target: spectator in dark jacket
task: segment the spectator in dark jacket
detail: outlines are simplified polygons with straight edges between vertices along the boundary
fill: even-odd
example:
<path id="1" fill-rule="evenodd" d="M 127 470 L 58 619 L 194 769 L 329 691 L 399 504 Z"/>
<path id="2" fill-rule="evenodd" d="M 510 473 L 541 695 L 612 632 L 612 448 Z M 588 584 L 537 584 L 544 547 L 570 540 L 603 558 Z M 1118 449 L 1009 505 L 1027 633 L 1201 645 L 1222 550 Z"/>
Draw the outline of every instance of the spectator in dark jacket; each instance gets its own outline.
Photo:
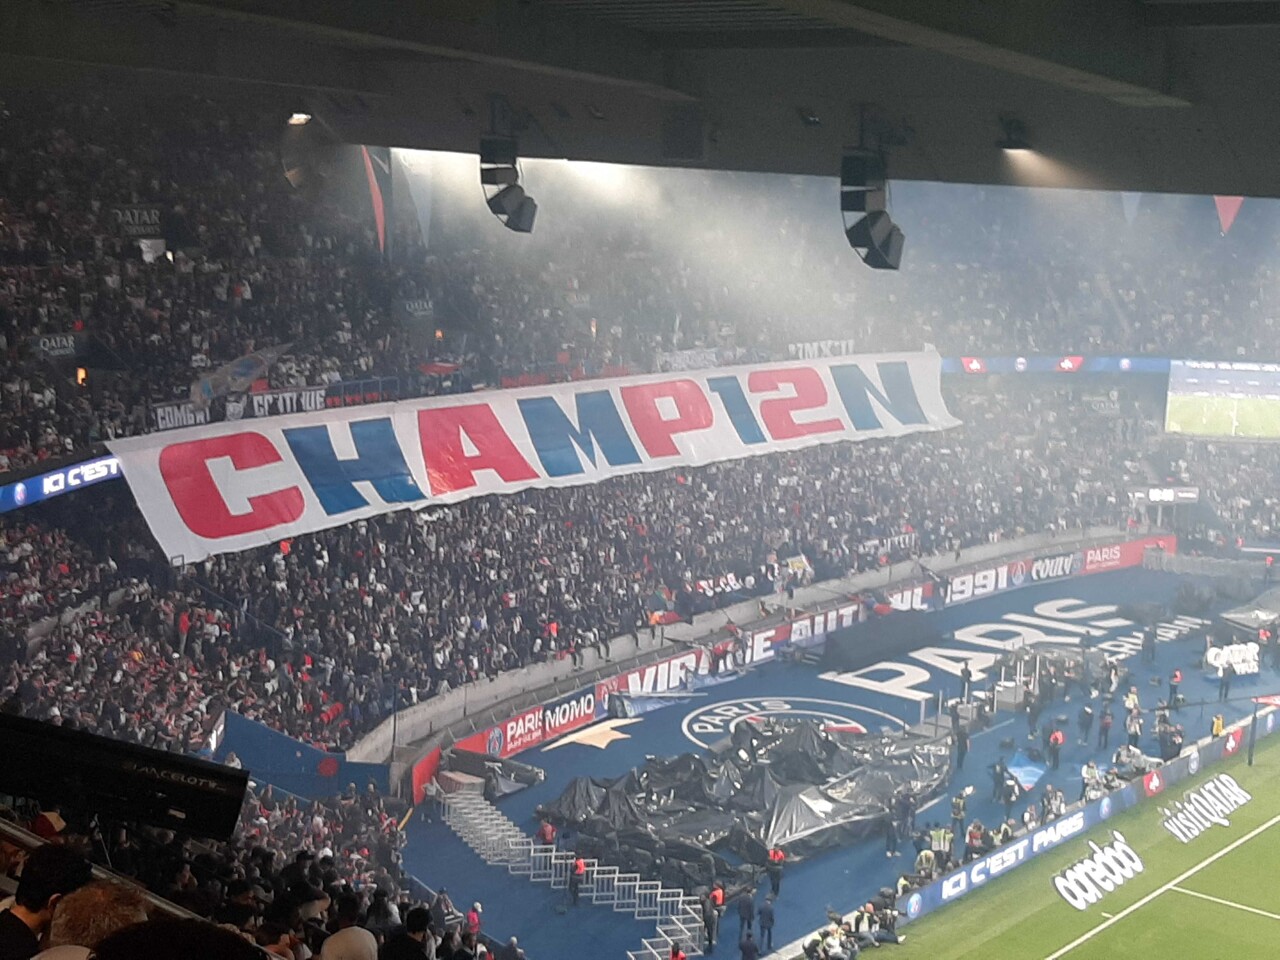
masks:
<path id="1" fill-rule="evenodd" d="M 403 930 L 391 937 L 380 950 L 379 960 L 431 960 L 435 955 L 435 942 L 431 930 L 429 909 L 423 907 L 416 907 L 408 911 L 405 920 Z"/>
<path id="2" fill-rule="evenodd" d="M 774 899 L 772 895 L 768 895 L 758 910 L 758 920 L 761 933 L 761 940 L 766 951 L 772 951 L 772 933 L 775 921 L 774 906 Z"/>
<path id="3" fill-rule="evenodd" d="M 750 933 L 755 917 L 754 890 L 748 887 L 739 896 L 737 903 L 737 908 L 740 924 L 739 934 Z"/>

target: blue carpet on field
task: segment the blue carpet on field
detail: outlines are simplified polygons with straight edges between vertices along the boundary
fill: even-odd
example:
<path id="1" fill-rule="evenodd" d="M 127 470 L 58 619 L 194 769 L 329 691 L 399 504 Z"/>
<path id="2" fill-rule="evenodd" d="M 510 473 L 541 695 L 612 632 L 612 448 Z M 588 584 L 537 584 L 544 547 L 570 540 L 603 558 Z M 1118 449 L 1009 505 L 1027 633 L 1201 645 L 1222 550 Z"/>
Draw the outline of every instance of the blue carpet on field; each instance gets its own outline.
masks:
<path id="1" fill-rule="evenodd" d="M 604 746 L 579 743 L 555 744 L 522 754 L 520 759 L 545 769 L 546 781 L 500 802 L 506 814 L 533 834 L 535 806 L 553 800 L 575 776 L 615 777 L 642 763 L 647 755 L 669 756 L 703 747 L 721 737 L 723 721 L 707 709 L 732 703 L 742 714 L 805 713 L 876 729 L 918 723 L 922 707 L 916 702 L 823 679 L 813 667 L 769 663 L 741 678 L 636 718 L 613 722 L 612 736 L 592 738 Z M 654 930 L 652 922 L 640 922 L 601 906 L 586 905 L 558 914 L 565 896 L 486 864 L 442 824 L 415 815 L 404 856 L 407 869 L 430 885 L 447 885 L 456 904 L 483 901 L 485 930 L 501 938 L 517 933 L 530 960 L 553 960 L 578 955 L 621 960 Z M 896 857 L 886 857 L 883 840 L 870 840 L 787 867 L 776 911 L 775 944 L 780 945 L 814 930 L 823 920 L 827 906 L 845 913 L 882 886 L 891 885 L 912 860 L 909 843 Z M 1091 604 L 1172 601 L 1183 578 L 1138 569 L 1031 587 L 933 614 L 940 634 L 975 624 L 996 623 L 1007 613 L 1035 614 L 1036 605 L 1068 598 Z M 1201 653 L 1200 641 L 1185 637 L 1160 642 L 1154 665 L 1128 658 L 1146 708 L 1165 694 L 1164 679 L 1176 665 L 1184 671 L 1182 691 L 1190 705 L 1179 714 L 1189 742 L 1207 734 L 1216 705 L 1217 682 L 1195 668 Z M 1025 719 L 1004 712 L 992 727 L 974 735 L 964 771 L 954 778 L 932 815 L 924 809 L 920 822 L 946 817 L 945 798 L 971 782 L 976 788 L 968 806 L 968 816 L 995 823 L 1003 812 L 991 799 L 989 768 L 998 758 L 1011 759 L 999 742 L 1010 737 L 1025 743 Z M 1072 722 L 1062 754 L 1062 788 L 1072 800 L 1078 782 L 1070 775 L 1089 759 L 1111 759 L 1076 742 L 1072 705 L 1060 704 L 1044 712 L 1047 718 L 1067 713 Z M 1232 696 L 1278 689 L 1276 672 L 1264 667 L 1261 678 L 1238 678 Z M 931 693 L 959 694 L 959 679 L 934 668 L 928 687 Z M 1019 779 L 1043 787 L 1044 768 L 1015 755 Z M 1249 712 L 1247 698 L 1225 708 L 1229 723 Z M 736 958 L 736 944 L 726 941 L 716 952 Z M 1088 611 L 1094 620 L 1115 615 L 1114 610 Z M 1111 637 L 1132 633 L 1132 626 L 1110 629 Z M 734 936 L 738 926 L 727 917 L 725 933 Z M 1119 722 L 1112 738 L 1112 751 L 1122 736 Z M 1158 751 L 1150 738 L 1142 744 L 1149 754 Z M 1147 683 L 1153 677 L 1162 678 L 1159 686 Z"/>

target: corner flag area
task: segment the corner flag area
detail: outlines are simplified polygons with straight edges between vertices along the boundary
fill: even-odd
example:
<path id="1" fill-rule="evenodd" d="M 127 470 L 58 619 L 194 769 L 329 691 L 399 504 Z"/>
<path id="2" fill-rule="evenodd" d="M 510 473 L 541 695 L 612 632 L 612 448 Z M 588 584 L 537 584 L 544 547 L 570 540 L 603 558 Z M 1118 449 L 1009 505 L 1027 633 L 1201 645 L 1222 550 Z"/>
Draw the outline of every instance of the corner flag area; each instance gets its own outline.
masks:
<path id="1" fill-rule="evenodd" d="M 1276 956 L 1280 935 L 1280 885 L 1274 881 L 1280 857 L 1280 738 L 1259 739 L 1254 767 L 1248 766 L 1244 755 L 1205 770 L 1164 793 L 1115 816 L 1087 834 L 986 885 L 968 897 L 903 928 L 907 940 L 892 953 L 901 960 L 953 960 L 997 957 L 1003 960 L 1102 960 L 1122 956 L 1177 957 L 1181 960 L 1251 960 Z"/>

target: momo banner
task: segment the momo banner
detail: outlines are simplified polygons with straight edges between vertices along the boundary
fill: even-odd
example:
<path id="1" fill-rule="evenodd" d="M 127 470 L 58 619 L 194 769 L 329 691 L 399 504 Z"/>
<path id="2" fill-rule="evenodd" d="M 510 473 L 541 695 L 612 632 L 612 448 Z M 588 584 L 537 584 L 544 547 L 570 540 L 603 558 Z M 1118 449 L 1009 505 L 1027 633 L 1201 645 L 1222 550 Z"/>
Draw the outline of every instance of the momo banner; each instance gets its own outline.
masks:
<path id="1" fill-rule="evenodd" d="M 742 366 L 682 375 L 650 375 L 432 398 L 284 416 L 259 424 L 245 421 L 204 425 L 170 433 L 110 441 L 109 450 L 120 458 L 126 479 L 155 536 L 168 557 L 188 563 L 393 511 L 529 489 L 591 484 L 611 477 L 705 464 L 832 443 L 896 437 L 957 426 L 940 393 L 940 357 L 931 352 Z"/>

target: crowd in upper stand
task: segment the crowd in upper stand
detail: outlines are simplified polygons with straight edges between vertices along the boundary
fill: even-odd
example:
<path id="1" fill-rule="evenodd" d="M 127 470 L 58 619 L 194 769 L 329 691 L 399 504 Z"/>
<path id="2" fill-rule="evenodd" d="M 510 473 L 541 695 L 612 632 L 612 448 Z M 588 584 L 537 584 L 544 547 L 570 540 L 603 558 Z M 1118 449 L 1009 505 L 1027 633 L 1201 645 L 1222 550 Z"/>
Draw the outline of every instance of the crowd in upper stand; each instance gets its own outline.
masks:
<path id="1" fill-rule="evenodd" d="M 1275 341 L 1276 283 L 1268 257 L 1280 226 L 1274 203 L 1249 200 L 1229 236 L 1219 237 L 1209 198 L 1144 197 L 1133 224 L 1126 223 L 1116 195 L 900 184 L 894 212 L 913 237 L 900 273 L 864 270 L 841 238 L 834 180 L 530 163 L 524 177 L 544 208 L 532 237 L 504 232 L 478 200 L 474 160 L 442 157 L 401 169 L 394 195 L 390 262 L 380 256 L 357 168 L 336 160 L 328 186 L 295 190 L 280 173 L 280 118 L 266 108 L 174 98 L 8 95 L 0 113 L 0 343 L 7 360 L 0 382 L 0 468 L 11 469 L 154 426 L 149 404 L 188 397 L 193 379 L 256 349 L 289 344 L 290 352 L 265 378 L 270 386 L 331 383 L 380 376 L 400 378 L 405 392 L 433 391 L 534 373 L 555 377 L 657 369 L 664 352 L 704 345 L 744 358 L 784 356 L 789 341 L 831 338 L 853 341 L 867 352 L 935 345 L 947 354 L 1048 352 L 1265 357 Z M 146 262 L 137 243 L 119 235 L 114 211 L 126 204 L 159 204 L 169 252 Z M 75 385 L 75 361 L 55 365 L 36 357 L 29 336 L 85 333 L 86 385 Z M 430 301 L 435 312 L 415 329 L 396 314 L 405 298 Z M 443 359 L 462 364 L 462 376 L 445 385 L 421 372 L 424 362 Z M 431 181 L 429 216 L 411 202 L 408 175 Z"/>
<path id="2" fill-rule="evenodd" d="M 668 171 L 619 171 L 530 163 L 524 170 L 543 211 L 532 237 L 504 232 L 479 201 L 474 163 L 438 158 L 425 165 L 435 190 L 429 225 L 398 175 L 389 260 L 380 256 L 359 180 L 335 173 L 327 188 L 294 190 L 280 173 L 279 118 L 257 108 L 177 99 L 120 98 L 8 96 L 0 116 L 0 473 L 92 449 L 95 442 L 152 429 L 151 405 L 188 397 L 193 380 L 253 350 L 290 345 L 265 378 L 271 388 L 396 377 L 418 393 L 532 375 L 555 378 L 660 369 L 665 352 L 704 346 L 737 360 L 784 357 L 789 341 L 850 339 L 867 352 L 934 345 L 945 354 L 1094 353 L 1273 358 L 1275 205 L 1251 200 L 1229 236 L 1219 237 L 1209 199 L 1145 197 L 1131 225 L 1115 196 L 900 184 L 894 213 L 912 237 L 900 274 L 865 271 L 841 238 L 834 181 Z M 690 617 L 722 601 L 784 593 L 793 556 L 823 579 L 1029 533 L 1132 521 L 1128 489 L 1168 479 L 1203 486 L 1211 513 L 1202 525 L 1224 539 L 1273 536 L 1280 527 L 1276 449 L 1163 438 L 1157 401 L 1128 397 L 1104 414 L 1081 415 L 1083 389 L 989 391 L 973 383 L 948 399 L 963 428 L 900 440 L 836 446 L 389 515 L 173 571 L 157 553 L 125 492 L 85 491 L 93 523 L 63 504 L 6 515 L 0 550 L 0 698 L 31 716 L 166 750 L 198 752 L 220 710 L 229 708 L 319 746 L 346 748 L 395 709 L 540 659 L 610 657 L 609 639 L 648 628 L 654 612 Z M 307 938 L 302 913 L 349 914 L 353 885 L 402 896 L 395 809 L 376 797 L 346 796 L 312 810 L 267 791 L 250 796 L 236 847 L 203 853 L 161 842 L 162 857 L 112 850 L 161 891 L 213 917 L 260 917 L 259 938 Z M 147 258 L 115 229 L 119 204 L 160 204 L 170 256 Z M 31 336 L 83 333 L 84 358 L 59 364 L 37 357 Z M 403 299 L 431 302 L 426 332 L 396 314 Z M 446 382 L 422 370 L 432 360 L 460 364 L 463 376 Z M 301 848 L 318 855 L 289 883 L 283 862 Z M 912 533 L 911 547 L 887 552 L 877 541 Z M 293 911 L 274 927 L 266 895 Z"/>
<path id="3" fill-rule="evenodd" d="M 732 357 L 782 356 L 787 340 L 838 337 L 879 349 L 935 344 L 945 352 L 1046 350 L 1226 352 L 1263 350 L 1271 324 L 1270 269 L 1261 253 L 1276 224 L 1270 204 L 1250 205 L 1228 238 L 1217 237 L 1207 199 L 1147 198 L 1130 226 L 1113 196 L 1055 196 L 1007 190 L 902 185 L 896 216 L 920 225 L 900 275 L 871 274 L 854 261 L 832 223 L 833 181 L 529 164 L 525 175 L 544 207 L 534 236 L 509 235 L 455 179 L 472 176 L 471 162 L 435 157 L 424 172 L 435 189 L 429 224 L 400 188 L 392 221 L 390 263 L 380 256 L 358 180 L 297 192 L 279 172 L 278 116 L 186 99 L 126 102 L 93 95 L 12 97 L 4 106 L 0 164 L 0 328 L 8 358 L 0 378 L 0 456 L 10 469 L 150 426 L 146 404 L 188 396 L 192 379 L 255 348 L 292 344 L 269 385 L 414 375 L 426 360 L 454 359 L 485 383 L 521 373 L 654 369 L 663 350 L 730 345 Z M 1062 393 L 976 394 L 951 398 L 965 427 L 935 436 L 816 450 L 387 516 L 168 575 L 130 509 L 93 541 L 18 513 L 5 529 L 5 650 L 0 687 L 28 712 L 168 749 L 191 749 L 224 706 L 324 746 L 345 747 L 394 709 L 537 659 L 608 652 L 602 641 L 644 627 L 659 607 L 689 615 L 721 600 L 715 585 L 728 573 L 757 593 L 783 589 L 785 560 L 802 553 L 820 578 L 881 562 L 873 541 L 911 531 L 923 556 L 1025 532 L 1125 521 L 1128 487 L 1171 471 L 1209 488 L 1226 535 L 1269 534 L 1277 520 L 1256 479 L 1275 474 L 1240 448 L 1160 442 L 1153 405 L 1082 419 Z M 117 232 L 112 210 L 124 203 L 159 203 L 172 256 L 146 260 Z M 80 331 L 90 334 L 88 385 L 30 352 L 28 336 Z M 440 334 L 424 338 L 394 315 L 399 298 L 429 299 Z M 1199 234 L 1195 256 L 1169 256 L 1166 239 Z"/>

